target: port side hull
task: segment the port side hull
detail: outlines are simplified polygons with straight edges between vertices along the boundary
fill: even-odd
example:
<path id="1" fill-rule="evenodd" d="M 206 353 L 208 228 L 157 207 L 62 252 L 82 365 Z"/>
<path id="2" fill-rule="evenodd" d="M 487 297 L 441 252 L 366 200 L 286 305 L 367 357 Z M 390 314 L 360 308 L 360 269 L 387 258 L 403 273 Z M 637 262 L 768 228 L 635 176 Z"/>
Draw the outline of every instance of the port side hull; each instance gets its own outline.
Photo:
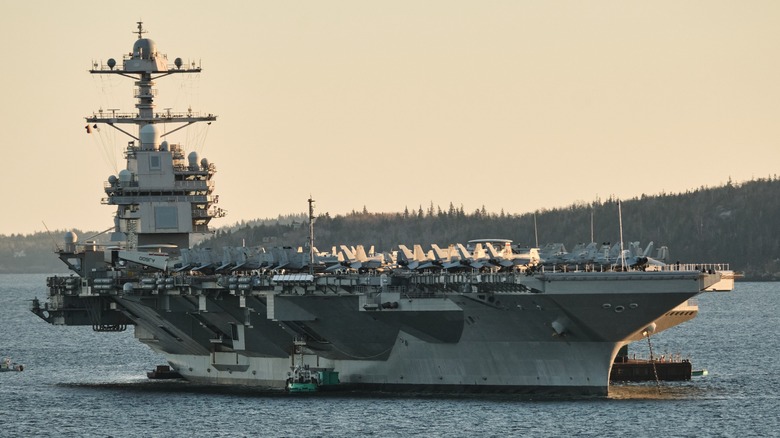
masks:
<path id="1" fill-rule="evenodd" d="M 614 292 L 622 287 L 621 282 L 591 283 L 587 293 L 560 287 L 547 293 L 456 294 L 433 298 L 419 298 L 400 303 L 397 309 L 368 311 L 361 307 L 359 297 L 353 295 L 320 297 L 289 295 L 274 295 L 276 313 L 259 312 L 252 316 L 251 324 L 242 325 L 245 338 L 235 340 L 243 349 L 229 348 L 200 339 L 189 343 L 200 345 L 200 352 L 182 349 L 188 340 L 171 340 L 171 334 L 191 334 L 194 320 L 209 326 L 244 323 L 226 297 L 220 307 L 208 304 L 208 310 L 196 315 L 195 308 L 176 316 L 176 304 L 159 313 L 147 307 L 157 318 L 143 317 L 136 320 L 137 337 L 165 355 L 171 365 L 187 379 L 197 383 L 253 386 L 281 391 L 293 365 L 292 345 L 300 327 L 322 336 L 322 342 L 306 351 L 303 362 L 313 368 L 338 371 L 343 388 L 390 391 L 553 393 L 607 395 L 610 370 L 617 351 L 638 333 L 699 292 L 694 282 L 688 279 L 656 283 L 659 288 L 650 292 Z M 121 300 L 120 304 L 134 308 L 133 313 L 142 314 L 139 302 Z M 301 321 L 284 321 L 285 316 L 306 319 Z M 282 320 L 267 319 L 274 315 Z"/>
<path id="2" fill-rule="evenodd" d="M 407 334 L 401 333 L 398 342 L 387 361 L 348 360 L 330 360 L 305 355 L 304 362 L 315 368 L 339 370 L 340 389 L 355 390 L 402 392 L 502 393 L 540 393 L 606 395 L 608 390 L 608 378 L 612 360 L 619 346 L 611 343 L 581 343 L 575 344 L 536 342 L 503 342 L 490 344 L 465 342 L 457 344 L 431 344 L 420 341 Z M 216 356 L 166 355 L 169 363 L 187 379 L 195 383 L 222 385 L 245 385 L 264 390 L 283 390 L 286 377 L 292 366 L 293 358 L 261 358 L 241 356 Z M 247 365 L 241 370 L 227 369 L 223 366 L 236 361 Z"/>

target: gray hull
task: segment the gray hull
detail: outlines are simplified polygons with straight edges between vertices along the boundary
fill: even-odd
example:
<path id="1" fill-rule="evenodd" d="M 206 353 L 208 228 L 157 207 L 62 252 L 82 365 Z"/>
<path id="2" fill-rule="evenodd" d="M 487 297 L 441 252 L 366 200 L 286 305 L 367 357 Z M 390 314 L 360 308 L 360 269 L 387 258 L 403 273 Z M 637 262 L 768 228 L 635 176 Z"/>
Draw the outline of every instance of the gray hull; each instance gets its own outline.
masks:
<path id="1" fill-rule="evenodd" d="M 579 273 L 512 277 L 519 281 L 503 292 L 421 293 L 408 297 L 386 292 L 348 293 L 343 288 L 332 293 L 319 288 L 304 294 L 264 290 L 248 291 L 243 296 L 229 291 L 172 292 L 146 296 L 129 296 L 115 299 L 119 308 L 132 318 L 139 339 L 166 356 L 171 365 L 186 378 L 199 383 L 248 385 L 281 390 L 294 361 L 293 340 L 300 337 L 308 338 L 303 361 L 314 368 L 338 371 L 344 388 L 392 391 L 527 392 L 607 394 L 610 368 L 618 349 L 631 340 L 642 338 L 641 332 L 656 321 L 665 329 L 675 324 L 674 308 L 696 309 L 686 303 L 718 277 L 696 272 L 648 273 Z M 397 308 L 369 307 L 369 303 L 396 299 Z M 230 334 L 230 339 L 215 334 Z"/>

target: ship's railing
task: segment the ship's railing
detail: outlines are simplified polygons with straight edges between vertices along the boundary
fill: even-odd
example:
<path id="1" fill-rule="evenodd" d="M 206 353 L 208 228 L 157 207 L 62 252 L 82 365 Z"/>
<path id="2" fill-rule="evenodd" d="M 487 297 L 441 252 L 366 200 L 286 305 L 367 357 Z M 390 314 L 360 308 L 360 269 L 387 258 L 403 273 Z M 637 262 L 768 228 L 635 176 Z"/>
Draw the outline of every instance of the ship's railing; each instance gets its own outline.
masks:
<path id="1" fill-rule="evenodd" d="M 723 263 L 673 263 L 661 267 L 661 270 L 666 271 L 698 271 L 711 273 L 730 270 L 729 264 Z"/>
<path id="2" fill-rule="evenodd" d="M 182 190 L 184 189 L 191 190 L 199 190 L 204 191 L 209 190 L 213 190 L 214 186 L 213 180 L 193 180 L 189 181 L 174 181 L 174 188 L 166 187 L 152 188 L 146 187 L 141 190 L 148 191 Z M 140 189 L 138 181 L 118 182 L 113 184 L 105 180 L 104 185 L 104 189 L 108 190 L 109 189 Z"/>
<path id="3" fill-rule="evenodd" d="M 176 189 L 204 190 L 213 189 L 215 183 L 211 180 L 194 180 L 190 181 L 175 181 L 174 185 Z"/>
<path id="4" fill-rule="evenodd" d="M 511 284 L 518 283 L 518 279 L 524 276 L 524 274 L 517 272 L 474 272 L 454 273 L 443 272 L 439 273 L 415 273 L 408 276 L 411 284 L 420 285 L 446 285 L 479 284 L 492 284 L 496 283 Z"/>
<path id="5" fill-rule="evenodd" d="M 119 195 L 101 199 L 101 204 L 118 204 L 129 203 L 152 202 L 158 201 L 175 202 L 198 203 L 207 203 L 212 202 L 211 196 L 201 195 L 173 196 L 117 196 Z"/>
<path id="6" fill-rule="evenodd" d="M 176 112 L 154 113 L 154 119 L 170 120 L 175 119 L 200 118 L 203 117 L 215 117 L 210 113 L 208 114 L 192 111 L 186 112 Z M 108 121 L 122 119 L 133 119 L 140 118 L 139 113 L 119 112 L 113 112 L 109 113 L 105 112 L 93 112 L 93 117 L 88 120 L 93 121 Z"/>
<path id="7" fill-rule="evenodd" d="M 632 267 L 626 266 L 624 271 L 631 272 L 635 272 L 640 271 L 645 272 L 660 271 L 671 272 L 694 271 L 709 272 L 711 273 L 730 270 L 728 263 L 675 263 L 674 264 L 658 265 L 645 265 L 637 267 Z M 621 270 L 620 264 L 588 265 L 569 264 L 571 265 L 542 265 L 535 268 L 533 272 L 546 273 L 574 272 L 578 273 L 589 272 L 616 272 Z"/>
<path id="8" fill-rule="evenodd" d="M 139 187 L 139 185 L 138 181 L 130 181 L 118 182 L 114 184 L 110 183 L 109 181 L 105 181 L 104 184 L 104 189 L 108 189 L 113 188 L 117 189 L 122 188 L 122 189 L 127 188 L 135 188 Z"/>
<path id="9" fill-rule="evenodd" d="M 182 165 L 177 164 L 173 166 L 174 170 L 179 173 L 186 174 L 201 175 L 205 173 L 212 173 L 212 174 L 216 172 L 216 165 L 212 163 L 208 163 L 210 164 L 205 168 L 199 164 L 195 170 L 188 165 L 180 164 Z"/>
<path id="10" fill-rule="evenodd" d="M 138 117 L 140 115 L 137 113 L 129 113 L 113 112 L 109 113 L 101 112 L 94 113 L 93 111 L 93 118 L 100 119 L 129 119 Z"/>

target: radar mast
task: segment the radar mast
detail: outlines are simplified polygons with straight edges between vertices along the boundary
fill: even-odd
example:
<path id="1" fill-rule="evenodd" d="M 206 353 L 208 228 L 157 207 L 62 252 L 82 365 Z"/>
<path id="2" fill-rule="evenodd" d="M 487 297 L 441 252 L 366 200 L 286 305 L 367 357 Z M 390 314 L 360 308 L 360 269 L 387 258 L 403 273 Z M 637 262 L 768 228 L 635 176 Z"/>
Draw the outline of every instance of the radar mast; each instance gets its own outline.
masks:
<path id="1" fill-rule="evenodd" d="M 214 187 L 212 178 L 216 171 L 216 167 L 193 151 L 185 157 L 182 145 L 169 143 L 165 138 L 171 134 L 195 123 L 216 121 L 217 117 L 212 114 L 201 115 L 190 110 L 180 113 L 170 111 L 156 112 L 154 101 L 157 95 L 155 80 L 174 74 L 199 74 L 202 68 L 193 63 L 187 67 L 179 57 L 170 65 L 167 56 L 158 52 L 154 41 L 146 37 L 143 22 L 139 21 L 135 32 L 137 38 L 130 53 L 123 56 L 121 67 L 113 57 L 104 65 L 93 64 L 90 74 L 116 75 L 133 79 L 137 113 L 123 113 L 113 109 L 108 115 L 100 111 L 86 117 L 88 133 L 99 124 L 105 124 L 131 137 L 125 150 L 126 168 L 109 178 L 105 188 L 104 204 L 117 206 L 113 241 L 125 241 L 128 247 L 147 245 L 172 245 L 178 248 L 189 248 L 191 233 L 210 233 L 208 225 L 211 219 L 224 216 L 225 212 L 214 206 L 219 198 L 211 195 Z M 163 133 L 156 127 L 160 124 L 179 124 L 176 128 Z M 137 132 L 133 133 L 126 125 L 135 125 Z"/>

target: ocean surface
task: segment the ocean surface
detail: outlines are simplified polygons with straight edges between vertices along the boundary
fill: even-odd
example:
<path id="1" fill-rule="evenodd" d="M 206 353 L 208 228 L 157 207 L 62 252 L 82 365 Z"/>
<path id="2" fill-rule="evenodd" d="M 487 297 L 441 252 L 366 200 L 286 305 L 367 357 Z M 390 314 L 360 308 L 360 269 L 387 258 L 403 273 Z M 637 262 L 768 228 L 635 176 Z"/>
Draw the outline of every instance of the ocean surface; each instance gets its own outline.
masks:
<path id="1" fill-rule="evenodd" d="M 612 385 L 609 397 L 543 399 L 515 396 L 461 396 L 271 395 L 245 390 L 196 386 L 183 382 L 152 382 L 144 374 L 165 360 L 133 339 L 132 328 L 122 333 L 95 333 L 88 327 L 50 326 L 28 310 L 32 297 L 46 298 L 45 275 L 0 275 L 0 355 L 26 365 L 25 371 L 0 373 L 0 437 L 54 436 L 171 437 L 187 436 L 224 437 L 259 436 L 279 437 L 308 436 L 480 436 L 638 436 L 642 437 L 717 436 L 729 437 L 780 436 L 780 283 L 738 283 L 733 293 L 707 293 L 698 297 L 700 312 L 695 319 L 652 337 L 654 354 L 681 355 L 692 360 L 694 369 L 707 369 L 709 374 L 690 381 Z M 631 351 L 647 357 L 648 347 L 645 342 L 631 345 Z"/>

